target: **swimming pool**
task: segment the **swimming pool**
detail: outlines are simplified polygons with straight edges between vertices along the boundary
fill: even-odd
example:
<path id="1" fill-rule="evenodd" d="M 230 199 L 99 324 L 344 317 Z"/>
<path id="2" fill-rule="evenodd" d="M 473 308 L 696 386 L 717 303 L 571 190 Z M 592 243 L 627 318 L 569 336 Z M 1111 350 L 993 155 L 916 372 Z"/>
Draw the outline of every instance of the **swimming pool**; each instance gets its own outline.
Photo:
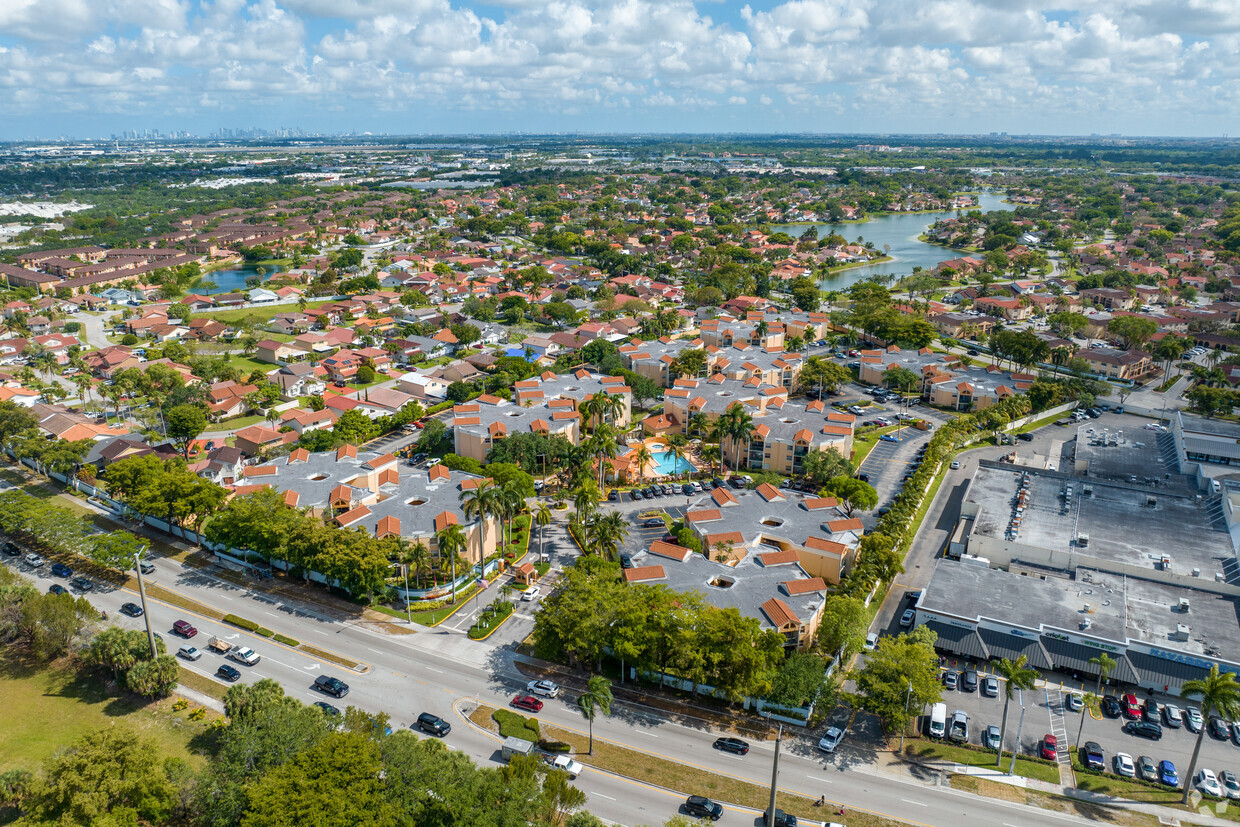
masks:
<path id="1" fill-rule="evenodd" d="M 685 458 L 679 458 L 671 452 L 661 447 L 657 450 L 651 448 L 651 455 L 655 473 L 659 475 L 672 475 L 692 472 L 696 470 L 692 464 Z"/>

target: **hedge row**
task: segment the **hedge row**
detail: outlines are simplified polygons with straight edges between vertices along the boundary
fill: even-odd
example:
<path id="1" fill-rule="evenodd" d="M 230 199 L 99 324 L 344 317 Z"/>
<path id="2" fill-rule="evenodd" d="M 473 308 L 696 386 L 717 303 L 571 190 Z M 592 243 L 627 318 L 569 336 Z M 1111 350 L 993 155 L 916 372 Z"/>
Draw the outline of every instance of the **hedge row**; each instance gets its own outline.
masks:
<path id="1" fill-rule="evenodd" d="M 250 620 L 231 614 L 226 614 L 223 619 L 225 622 L 259 635 L 265 638 L 274 639 L 288 646 L 296 647 L 300 646 L 299 641 L 276 633 Z"/>
<path id="2" fill-rule="evenodd" d="M 501 737 L 515 737 L 537 743 L 540 739 L 539 724 L 537 720 L 516 713 L 509 710 L 497 709 L 492 716 L 499 726 Z"/>

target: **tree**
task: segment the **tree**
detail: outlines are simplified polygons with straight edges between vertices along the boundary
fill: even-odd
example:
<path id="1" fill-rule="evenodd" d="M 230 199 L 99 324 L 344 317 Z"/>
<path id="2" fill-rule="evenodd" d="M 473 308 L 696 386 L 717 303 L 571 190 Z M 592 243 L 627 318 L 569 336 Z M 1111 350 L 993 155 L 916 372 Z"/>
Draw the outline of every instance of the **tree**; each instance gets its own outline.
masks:
<path id="1" fill-rule="evenodd" d="M 593 739 L 592 734 L 592 726 L 597 713 L 601 713 L 605 716 L 610 716 L 613 699 L 610 681 L 603 675 L 594 675 L 588 681 L 586 691 L 581 694 L 578 699 L 578 705 L 583 717 L 589 722 L 589 741 L 588 754 L 592 754 Z"/>
<path id="2" fill-rule="evenodd" d="M 456 564 L 462 553 L 468 546 L 468 539 L 460 525 L 452 524 L 438 531 L 436 535 L 439 564 L 442 568 L 443 557 L 447 556 L 451 569 L 451 589 L 450 602 L 455 604 L 457 590 L 456 579 Z M 485 517 L 482 522 L 485 537 Z"/>
<path id="3" fill-rule="evenodd" d="M 187 460 L 189 455 L 189 445 L 205 430 L 207 422 L 205 411 L 197 406 L 185 404 L 172 407 L 165 414 L 164 419 L 167 426 L 168 435 Z"/>
<path id="4" fill-rule="evenodd" d="M 145 544 L 134 535 L 125 531 L 115 531 L 102 534 L 92 535 L 88 541 L 88 556 L 101 565 L 124 571 L 132 566 L 135 553 L 139 552 Z"/>
<path id="5" fill-rule="evenodd" d="M 171 816 L 176 802 L 175 791 L 161 764 L 159 749 L 152 740 L 123 725 L 114 725 L 87 733 L 45 761 L 43 778 L 36 781 L 24 802 L 28 820 L 35 824 L 80 825 L 87 827 L 97 825 L 162 824 Z"/>
<path id="6" fill-rule="evenodd" d="M 459 381 L 455 381 L 449 385 L 446 391 L 446 398 L 451 401 L 458 403 L 467 401 L 474 394 L 474 389 L 472 385 L 466 382 Z"/>
<path id="7" fill-rule="evenodd" d="M 827 655 L 833 656 L 837 653 L 843 653 L 842 660 L 847 660 L 850 655 L 861 650 L 864 644 L 869 621 L 868 611 L 862 599 L 842 594 L 831 594 L 825 601 L 822 615 L 815 640 L 816 646 Z"/>
<path id="8" fill-rule="evenodd" d="M 839 476 L 829 481 L 825 487 L 826 492 L 840 501 L 844 508 L 846 516 L 851 517 L 855 509 L 870 510 L 877 504 L 878 499 L 876 489 L 868 483 L 851 476 Z"/>
<path id="9" fill-rule="evenodd" d="M 805 706 L 814 701 L 821 691 L 829 686 L 825 673 L 825 666 L 821 658 L 816 655 L 804 652 L 797 652 L 787 658 L 776 673 L 768 699 L 775 702 L 795 707 Z"/>
<path id="10" fill-rule="evenodd" d="M 1109 676 L 1118 664 L 1111 656 L 1104 652 L 1096 656 L 1089 659 L 1088 663 L 1096 667 L 1099 673 L 1096 692 L 1097 696 L 1102 694 L 1102 684 Z"/>
<path id="11" fill-rule="evenodd" d="M 360 411 L 356 409 L 351 409 L 342 413 L 333 427 L 333 433 L 340 439 L 350 444 L 359 445 L 371 439 L 376 429 L 373 421 Z"/>
<path id="12" fill-rule="evenodd" d="M 139 696 L 152 698 L 167 697 L 175 690 L 179 682 L 179 666 L 176 658 L 171 655 L 163 654 L 152 660 L 144 660 L 136 664 L 126 673 L 125 682 L 128 689 Z"/>
<path id="13" fill-rule="evenodd" d="M 98 612 L 85 598 L 62 594 L 47 593 L 30 597 L 21 603 L 21 616 L 18 622 L 18 634 L 27 644 L 35 656 L 44 660 L 51 660 L 68 652 L 74 641 L 80 637 L 89 623 L 98 619 Z"/>
<path id="14" fill-rule="evenodd" d="M 812 279 L 805 277 L 799 277 L 790 283 L 789 292 L 794 302 L 799 309 L 809 312 L 817 311 L 821 303 L 822 295 L 817 285 Z"/>
<path id="15" fill-rule="evenodd" d="M 1240 713 L 1240 684 L 1237 683 L 1235 674 L 1231 672 L 1221 673 L 1217 665 L 1212 665 L 1209 673 L 1205 678 L 1186 681 L 1181 687 L 1180 696 L 1186 699 L 1198 698 L 1202 717 L 1207 723 L 1216 712 L 1223 720 L 1234 721 Z M 1202 726 L 1197 734 L 1197 738 L 1187 774 L 1184 777 L 1184 791 L 1182 803 L 1187 805 L 1192 790 L 1191 779 L 1195 776 L 1201 747 L 1207 726 Z"/>
<path id="16" fill-rule="evenodd" d="M 1107 326 L 1107 334 L 1118 338 L 1121 346 L 1124 350 L 1142 347 L 1157 331 L 1157 324 L 1153 319 L 1137 316 L 1116 316 L 1110 320 Z"/>
<path id="17" fill-rule="evenodd" d="M 253 684 L 238 683 L 231 686 L 226 693 L 224 699 L 225 714 L 235 722 L 248 722 L 257 720 L 265 715 L 271 708 L 279 706 L 290 706 L 295 707 L 300 705 L 296 699 L 286 696 L 282 685 L 270 678 L 263 678 Z"/>
<path id="18" fill-rule="evenodd" d="M 553 514 L 550 508 L 544 503 L 539 503 L 537 509 L 533 515 L 533 521 L 538 526 L 539 532 L 539 544 L 540 560 L 546 560 L 545 549 L 545 528 L 553 521 Z"/>
<path id="19" fill-rule="evenodd" d="M 999 766 L 1002 760 L 1008 708 L 1013 695 L 1017 691 L 1032 689 L 1038 677 L 1038 672 L 1034 669 L 1027 666 L 1027 656 L 1021 654 L 1015 661 L 1004 657 L 995 663 L 996 672 L 1004 681 L 1005 698 L 1000 731 L 1000 739 L 996 766 Z"/>
<path id="20" fill-rule="evenodd" d="M 881 637 L 875 649 L 869 655 L 864 666 L 850 674 L 857 687 L 855 704 L 877 716 L 889 732 L 906 726 L 910 716 L 910 710 L 918 710 L 940 699 L 942 687 L 939 681 L 939 661 L 933 647 L 936 636 L 933 631 L 923 626 L 911 632 L 893 637 Z"/>
<path id="21" fill-rule="evenodd" d="M 798 381 L 801 387 L 806 390 L 816 390 L 820 392 L 835 391 L 852 380 L 851 372 L 844 366 L 816 355 L 806 359 L 799 376 Z"/>

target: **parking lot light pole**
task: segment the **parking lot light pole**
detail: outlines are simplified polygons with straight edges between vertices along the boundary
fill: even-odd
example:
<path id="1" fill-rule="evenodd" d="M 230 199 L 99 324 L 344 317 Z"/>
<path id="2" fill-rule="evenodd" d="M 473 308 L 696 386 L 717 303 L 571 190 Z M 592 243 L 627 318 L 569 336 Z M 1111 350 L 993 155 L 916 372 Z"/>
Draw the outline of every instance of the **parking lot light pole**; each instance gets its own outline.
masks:
<path id="1" fill-rule="evenodd" d="M 1017 757 L 1019 753 L 1020 738 L 1026 709 L 1023 703 L 1023 690 L 1018 690 L 1018 695 L 1021 706 L 1021 715 L 1019 720 L 1013 752 L 1007 776 L 1013 776 Z"/>
<path id="2" fill-rule="evenodd" d="M 902 755 L 903 751 L 905 736 L 909 723 L 908 718 L 908 709 L 911 696 L 912 685 L 910 680 L 906 694 L 905 712 L 906 720 L 904 726 L 902 727 L 899 750 L 899 754 Z"/>
<path id="3" fill-rule="evenodd" d="M 158 656 L 154 634 L 151 627 L 150 616 L 147 606 L 142 567 L 142 556 L 147 547 L 145 547 L 134 553 L 135 567 L 137 574 L 140 601 L 143 613 L 143 617 L 153 660 Z"/>

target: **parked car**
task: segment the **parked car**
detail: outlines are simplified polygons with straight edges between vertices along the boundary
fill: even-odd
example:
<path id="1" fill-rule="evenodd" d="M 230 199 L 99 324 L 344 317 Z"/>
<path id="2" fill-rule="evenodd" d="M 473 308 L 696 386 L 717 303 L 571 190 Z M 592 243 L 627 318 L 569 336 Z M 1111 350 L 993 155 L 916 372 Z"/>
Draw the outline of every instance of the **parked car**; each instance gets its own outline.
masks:
<path id="1" fill-rule="evenodd" d="M 894 434 L 889 433 L 887 434 L 883 434 L 878 438 L 882 441 L 896 443 L 900 442 L 900 438 Z"/>
<path id="2" fill-rule="evenodd" d="M 833 753 L 841 742 L 845 733 L 840 727 L 831 726 L 826 731 L 818 743 L 818 749 L 828 753 Z"/>
<path id="3" fill-rule="evenodd" d="M 451 725 L 446 721 L 440 717 L 428 712 L 421 712 L 414 725 L 420 730 L 439 737 L 443 737 L 450 733 L 451 729 Z"/>
<path id="4" fill-rule="evenodd" d="M 961 686 L 963 691 L 970 692 L 976 691 L 978 687 L 978 673 L 974 670 L 970 669 L 963 672 Z"/>
<path id="5" fill-rule="evenodd" d="M 1224 794 L 1230 799 L 1240 799 L 1240 779 L 1237 778 L 1236 774 L 1229 770 L 1223 770 L 1218 773 L 1217 778 L 1220 786 Z"/>
<path id="6" fill-rule="evenodd" d="M 722 806 L 708 798 L 701 796 L 689 796 L 682 807 L 688 815 L 701 818 L 708 818 L 713 821 L 717 821 L 723 814 Z"/>
<path id="7" fill-rule="evenodd" d="M 18 556 L 20 553 L 20 549 L 13 543 L 7 540 L 0 548 L 6 556 Z"/>
<path id="8" fill-rule="evenodd" d="M 1057 755 L 1058 747 L 1057 737 L 1049 733 L 1044 736 L 1042 741 L 1039 753 L 1042 758 L 1046 760 L 1055 760 Z"/>
<path id="9" fill-rule="evenodd" d="M 1130 720 L 1137 720 L 1141 718 L 1142 714 L 1142 708 L 1135 695 L 1130 693 L 1124 695 L 1122 699 L 1124 707 L 1124 716 Z"/>
<path id="10" fill-rule="evenodd" d="M 37 554 L 33 553 L 29 553 L 24 558 L 26 563 L 35 568 L 42 567 L 46 562 L 46 560 Z"/>
<path id="11" fill-rule="evenodd" d="M 1132 778 L 1135 777 L 1135 766 L 1132 757 L 1126 753 L 1119 752 L 1113 758 L 1113 768 L 1115 773 L 1122 777 Z"/>
<path id="12" fill-rule="evenodd" d="M 1181 711 L 1175 704 L 1165 704 L 1162 709 L 1162 718 L 1165 725 L 1172 728 L 1180 728 L 1183 723 L 1183 716 Z"/>
<path id="13" fill-rule="evenodd" d="M 943 674 L 942 682 L 945 689 L 950 690 L 954 690 L 957 688 L 958 680 L 958 673 L 952 670 L 948 670 Z"/>
<path id="14" fill-rule="evenodd" d="M 202 656 L 202 652 L 192 645 L 186 645 L 179 647 L 177 652 L 177 656 L 189 661 L 198 661 Z"/>
<path id="15" fill-rule="evenodd" d="M 1081 695 L 1074 692 L 1070 692 L 1065 695 L 1065 706 L 1069 711 L 1076 712 L 1080 712 L 1083 708 L 1083 700 Z"/>
<path id="16" fill-rule="evenodd" d="M 1154 782 L 1158 782 L 1158 769 L 1153 759 L 1146 755 L 1138 756 L 1136 761 L 1137 773 L 1142 780 Z"/>
<path id="17" fill-rule="evenodd" d="M 1174 764 L 1169 760 L 1164 759 L 1158 763 L 1158 782 L 1177 789 L 1179 785 L 1178 774 Z M 1240 797 L 1240 785 L 1237 785 L 1236 791 L 1237 797 Z M 1229 790 L 1227 796 L 1232 797 Z M 1231 779 L 1235 782 L 1234 774 Z"/>
<path id="18" fill-rule="evenodd" d="M 1128 734 L 1151 740 L 1160 740 L 1162 736 L 1162 728 L 1160 725 L 1146 721 L 1129 721 L 1123 725 L 1123 731 Z"/>
<path id="19" fill-rule="evenodd" d="M 662 518 L 656 517 L 648 518 L 642 522 L 643 527 L 648 527 L 665 528 L 665 522 Z"/>
<path id="20" fill-rule="evenodd" d="M 713 748 L 739 755 L 746 755 L 750 749 L 749 743 L 741 739 L 733 737 L 719 737 L 713 744 Z"/>
<path id="21" fill-rule="evenodd" d="M 901 627 L 908 627 L 912 625 L 915 618 L 915 610 L 911 608 L 904 610 L 899 623 Z"/>
<path id="22" fill-rule="evenodd" d="M 333 696 L 337 698 L 342 698 L 349 693 L 349 686 L 339 679 L 331 676 L 321 675 L 314 680 L 313 688 L 319 691 Z"/>
<path id="23" fill-rule="evenodd" d="M 527 683 L 527 691 L 539 696 L 547 698 L 554 698 L 558 696 L 560 688 L 556 683 L 548 680 L 536 680 Z"/>
<path id="24" fill-rule="evenodd" d="M 1203 724 L 1203 719 L 1199 709 L 1190 706 L 1185 708 L 1184 713 L 1184 723 L 1186 728 L 1191 732 L 1195 734 L 1201 731 Z"/>
<path id="25" fill-rule="evenodd" d="M 72 577 L 73 573 L 72 569 L 62 563 L 57 562 L 52 565 L 50 571 L 53 576 L 67 578 Z"/>
<path id="26" fill-rule="evenodd" d="M 626 553 L 621 553 L 619 556 L 619 560 L 620 564 L 623 569 L 628 569 L 633 567 L 632 555 Z"/>
<path id="27" fill-rule="evenodd" d="M 1097 742 L 1087 741 L 1081 750 L 1081 754 L 1080 759 L 1085 768 L 1097 770 L 1101 771 L 1104 767 L 1104 753 L 1102 748 Z"/>
<path id="28" fill-rule="evenodd" d="M 1143 720 L 1147 722 L 1158 723 L 1161 719 L 1161 709 L 1157 701 L 1153 697 L 1146 700 L 1143 709 Z"/>
<path id="29" fill-rule="evenodd" d="M 997 697 L 999 692 L 999 683 L 997 677 L 989 675 L 983 678 L 981 685 L 981 694 L 986 697 Z"/>
<path id="30" fill-rule="evenodd" d="M 1116 697 L 1108 695 L 1101 699 L 1100 706 L 1103 715 L 1109 718 L 1119 718 L 1122 714 L 1122 706 Z"/>
<path id="31" fill-rule="evenodd" d="M 983 746 L 989 749 L 997 750 L 1000 742 L 1000 728 L 996 725 L 991 724 L 983 731 L 982 738 L 982 742 Z"/>
<path id="32" fill-rule="evenodd" d="M 217 676 L 229 682 L 235 682 L 240 679 L 241 673 L 235 668 L 227 664 L 221 664 L 216 671 Z"/>
<path id="33" fill-rule="evenodd" d="M 959 743 L 968 743 L 968 715 L 962 710 L 956 710 L 953 714 L 949 725 L 948 736 L 950 740 Z"/>
<path id="34" fill-rule="evenodd" d="M 1202 794 L 1220 798 L 1224 796 L 1219 784 L 1217 778 L 1212 770 L 1204 768 L 1198 771 L 1193 781 L 1194 787 Z"/>
<path id="35" fill-rule="evenodd" d="M 47 591 L 51 594 L 55 594 L 59 595 L 64 594 L 69 594 L 68 590 L 59 584 L 52 584 Z"/>
<path id="36" fill-rule="evenodd" d="M 70 581 L 70 585 L 79 591 L 84 592 L 91 591 L 93 588 L 93 582 L 86 576 L 79 575 Z"/>
<path id="37" fill-rule="evenodd" d="M 121 613 L 134 618 L 142 617 L 144 613 L 142 608 L 136 604 L 131 602 L 127 602 L 121 605 L 120 610 Z"/>
<path id="38" fill-rule="evenodd" d="M 544 705 L 543 701 L 531 695 L 518 695 L 510 702 L 513 707 L 536 713 L 541 711 Z"/>
<path id="39" fill-rule="evenodd" d="M 1211 717 L 1209 725 L 1209 732 L 1212 737 L 1221 740 L 1228 740 L 1231 735 L 1231 727 L 1229 723 L 1223 719 L 1218 717 Z"/>

